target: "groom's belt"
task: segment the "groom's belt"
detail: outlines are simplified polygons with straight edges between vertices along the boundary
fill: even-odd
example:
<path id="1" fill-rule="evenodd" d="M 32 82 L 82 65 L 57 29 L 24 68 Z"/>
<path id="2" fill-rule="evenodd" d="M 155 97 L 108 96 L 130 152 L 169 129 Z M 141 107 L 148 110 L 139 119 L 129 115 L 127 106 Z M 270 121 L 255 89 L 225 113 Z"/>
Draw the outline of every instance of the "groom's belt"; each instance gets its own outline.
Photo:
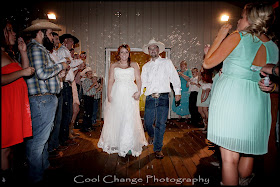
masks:
<path id="1" fill-rule="evenodd" d="M 153 93 L 150 95 L 154 98 L 158 98 L 162 95 L 166 95 L 170 93 Z"/>

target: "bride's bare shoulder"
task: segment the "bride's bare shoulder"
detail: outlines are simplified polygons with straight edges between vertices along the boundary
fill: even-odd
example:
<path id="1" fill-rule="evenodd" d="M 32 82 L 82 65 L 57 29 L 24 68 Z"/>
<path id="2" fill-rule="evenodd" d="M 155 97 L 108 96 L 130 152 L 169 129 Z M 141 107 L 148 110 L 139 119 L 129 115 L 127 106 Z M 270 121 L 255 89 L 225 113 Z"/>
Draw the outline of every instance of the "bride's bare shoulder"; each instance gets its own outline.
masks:
<path id="1" fill-rule="evenodd" d="M 139 68 L 139 66 L 137 62 L 132 62 L 130 63 L 131 67 L 135 68 Z"/>
<path id="2" fill-rule="evenodd" d="M 117 67 L 117 63 L 111 63 L 110 66 L 110 68 L 115 69 L 113 68 Z"/>

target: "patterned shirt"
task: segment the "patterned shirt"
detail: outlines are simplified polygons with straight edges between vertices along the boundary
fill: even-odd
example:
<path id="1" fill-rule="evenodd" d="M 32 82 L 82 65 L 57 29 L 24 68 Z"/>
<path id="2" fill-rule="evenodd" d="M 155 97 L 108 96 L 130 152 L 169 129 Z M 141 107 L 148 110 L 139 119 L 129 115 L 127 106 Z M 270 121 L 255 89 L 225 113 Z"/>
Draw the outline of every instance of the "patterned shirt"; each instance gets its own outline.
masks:
<path id="1" fill-rule="evenodd" d="M 98 91 L 96 91 L 96 93 L 94 95 L 94 99 L 100 99 L 102 94 L 102 90 Z M 99 82 L 98 85 L 97 89 L 101 86 Z"/>
<path id="2" fill-rule="evenodd" d="M 28 94 L 30 95 L 39 94 L 50 93 L 55 94 L 60 92 L 59 80 L 57 74 L 63 69 L 63 65 L 61 63 L 55 64 L 55 63 L 50 57 L 49 53 L 45 47 L 34 39 L 32 39 L 30 43 L 27 46 L 27 53 L 30 65 L 30 67 L 34 67 L 35 69 L 35 74 L 26 80 L 28 87 Z"/>
<path id="3" fill-rule="evenodd" d="M 96 92 L 96 89 L 94 87 L 90 89 L 90 87 L 91 87 L 93 83 L 91 79 L 87 78 L 84 78 L 86 79 L 82 82 L 83 94 L 87 96 L 94 96 Z"/>

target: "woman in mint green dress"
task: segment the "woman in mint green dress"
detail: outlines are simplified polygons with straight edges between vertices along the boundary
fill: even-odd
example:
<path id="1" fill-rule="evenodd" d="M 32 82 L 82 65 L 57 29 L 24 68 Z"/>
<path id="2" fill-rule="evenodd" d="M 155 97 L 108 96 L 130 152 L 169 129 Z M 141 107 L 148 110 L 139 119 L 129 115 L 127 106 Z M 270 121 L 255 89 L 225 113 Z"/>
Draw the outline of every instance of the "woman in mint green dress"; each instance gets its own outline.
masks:
<path id="1" fill-rule="evenodd" d="M 242 185 L 249 182 L 255 174 L 252 174 L 253 164 L 253 155 L 261 155 L 267 153 L 269 136 L 271 123 L 271 107 L 270 94 L 261 91 L 257 83 L 261 79 L 258 69 L 268 63 L 276 64 L 278 61 L 278 47 L 271 39 L 268 30 L 273 22 L 274 12 L 271 6 L 264 3 L 254 3 L 245 5 L 242 15 L 236 27 L 239 32 L 235 32 L 226 37 L 232 26 L 226 23 L 219 31 L 217 36 L 205 57 L 203 67 L 207 69 L 214 67 L 223 61 L 223 72 L 217 82 L 213 91 L 209 108 L 208 131 L 207 138 L 212 142 L 220 146 L 222 161 L 222 184 L 227 185 Z"/>

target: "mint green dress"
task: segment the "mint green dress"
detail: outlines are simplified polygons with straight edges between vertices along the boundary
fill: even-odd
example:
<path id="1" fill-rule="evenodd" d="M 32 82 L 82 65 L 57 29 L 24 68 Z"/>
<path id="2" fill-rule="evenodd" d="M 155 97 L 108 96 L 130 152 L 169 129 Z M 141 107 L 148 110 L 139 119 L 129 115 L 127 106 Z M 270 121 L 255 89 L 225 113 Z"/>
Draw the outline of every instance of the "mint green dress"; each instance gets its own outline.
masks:
<path id="1" fill-rule="evenodd" d="M 223 64 L 223 72 L 217 82 L 211 96 L 211 101 L 209 107 L 209 114 L 207 135 L 207 139 L 219 146 L 229 150 L 241 153 L 259 155 L 267 153 L 268 147 L 268 142 L 271 124 L 271 107 L 270 94 L 261 91 L 258 85 L 260 78 L 259 71 L 254 71 L 250 69 L 257 52 L 262 44 L 265 46 L 267 55 L 267 63 L 277 64 L 279 57 L 279 50 L 276 44 L 273 41 L 263 42 L 250 34 L 240 33 L 241 39 L 238 45 L 224 61 Z"/>

